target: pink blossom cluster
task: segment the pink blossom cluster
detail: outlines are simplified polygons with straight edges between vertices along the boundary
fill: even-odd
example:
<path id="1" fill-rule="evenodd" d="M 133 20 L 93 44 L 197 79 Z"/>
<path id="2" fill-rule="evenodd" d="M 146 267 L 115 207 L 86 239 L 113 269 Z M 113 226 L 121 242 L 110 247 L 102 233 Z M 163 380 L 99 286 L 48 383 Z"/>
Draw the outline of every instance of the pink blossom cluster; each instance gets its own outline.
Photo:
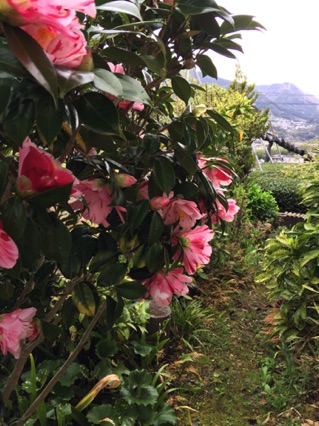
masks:
<path id="1" fill-rule="evenodd" d="M 88 53 L 86 47 L 86 41 L 84 35 L 81 31 L 83 27 L 80 23 L 76 15 L 76 11 L 86 14 L 92 17 L 96 16 L 95 4 L 94 0 L 5 0 L 0 3 L 0 19 L 8 21 L 12 25 L 19 26 L 36 40 L 42 47 L 51 59 L 54 64 L 70 68 L 74 68 L 79 67 L 85 57 Z"/>
<path id="2" fill-rule="evenodd" d="M 191 277 L 201 265 L 208 264 L 212 253 L 212 247 L 210 243 L 214 236 L 214 231 L 205 224 L 207 220 L 207 212 L 202 203 L 175 197 L 173 192 L 150 199 L 150 206 L 160 214 L 165 225 L 172 225 L 173 229 L 170 244 L 174 250 L 172 258 L 174 265 L 178 264 L 182 265 L 168 270 L 164 268 L 145 281 L 149 294 L 159 305 L 164 306 L 171 302 L 173 294 L 183 295 L 188 292 L 187 284 L 192 281 Z M 232 181 L 232 176 L 227 170 L 220 166 L 210 166 L 210 160 L 200 156 L 198 160 L 198 164 L 217 191 L 222 194 L 222 185 L 227 187 Z M 210 216 L 213 223 L 217 223 L 221 219 L 231 222 L 239 209 L 234 200 L 228 199 L 228 210 L 217 200 L 218 211 Z M 142 199 L 149 199 L 148 192 L 148 182 L 144 181 L 139 185 L 138 197 Z M 217 159 L 225 164 L 227 160 Z M 188 275 L 184 274 L 185 270 Z"/>
<path id="3" fill-rule="evenodd" d="M 36 326 L 33 322 L 33 318 L 36 313 L 36 308 L 28 308 L 24 309 L 18 309 L 10 313 L 0 315 L 0 348 L 4 356 L 9 352 L 17 359 L 19 358 L 21 350 L 21 342 L 27 339 L 31 341 L 37 337 L 39 333 Z"/>
<path id="4" fill-rule="evenodd" d="M 53 189 L 70 185 L 70 194 L 74 199 L 70 204 L 74 210 L 80 210 L 84 218 L 95 224 L 101 224 L 106 227 L 110 226 L 107 218 L 113 208 L 117 211 L 122 221 L 124 221 L 123 213 L 127 210 L 121 206 L 113 206 L 113 200 L 111 188 L 105 180 L 96 178 L 88 179 L 80 181 L 68 170 L 63 168 L 62 164 L 46 151 L 38 147 L 27 137 L 19 150 L 19 160 L 18 177 L 16 183 L 17 192 L 22 198 L 29 199 L 39 194 Z M 0 267 L 9 269 L 13 268 L 17 261 L 19 256 L 17 245 L 13 240 L 3 229 L 1 220 L 0 222 Z M 125 188 L 134 185 L 136 180 L 133 176 L 118 172 L 115 176 L 115 180 L 120 188 Z"/>

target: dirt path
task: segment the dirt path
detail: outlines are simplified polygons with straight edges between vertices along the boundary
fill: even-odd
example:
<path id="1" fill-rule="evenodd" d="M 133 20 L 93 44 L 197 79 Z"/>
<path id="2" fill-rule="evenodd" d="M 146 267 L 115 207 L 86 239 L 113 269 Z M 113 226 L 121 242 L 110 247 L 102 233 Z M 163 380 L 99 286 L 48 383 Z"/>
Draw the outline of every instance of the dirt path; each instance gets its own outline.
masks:
<path id="1" fill-rule="evenodd" d="M 192 409 L 181 409 L 178 426 L 240 426 L 259 425 L 280 426 L 319 425 L 319 404 L 308 397 L 309 389 L 318 386 L 314 383 L 310 383 L 314 376 L 305 363 L 288 373 L 284 362 L 280 358 L 274 359 L 277 349 L 264 332 L 265 325 L 263 320 L 269 308 L 265 289 L 251 286 L 227 294 L 222 303 L 216 304 L 216 298 L 204 296 L 205 304 L 213 305 L 213 318 L 206 323 L 209 330 L 205 335 L 202 347 L 196 347 L 196 351 L 205 355 L 190 362 L 178 382 L 182 390 L 178 393 L 184 397 L 178 405 L 191 407 Z M 314 423 L 306 423 L 310 418 Z"/>

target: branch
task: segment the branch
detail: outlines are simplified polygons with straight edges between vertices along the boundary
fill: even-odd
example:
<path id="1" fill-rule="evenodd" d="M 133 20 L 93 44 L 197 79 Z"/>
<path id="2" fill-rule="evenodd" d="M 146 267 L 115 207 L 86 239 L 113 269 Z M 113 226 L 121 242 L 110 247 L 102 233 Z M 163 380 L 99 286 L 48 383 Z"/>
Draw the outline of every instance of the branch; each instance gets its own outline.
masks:
<path id="1" fill-rule="evenodd" d="M 15 424 L 18 426 L 24 426 L 27 419 L 29 419 L 38 407 L 45 399 L 51 391 L 55 385 L 65 373 L 69 367 L 76 358 L 86 343 L 89 338 L 91 333 L 101 316 L 105 310 L 106 306 L 106 299 L 101 304 L 95 316 L 92 320 L 73 352 L 69 356 L 58 372 L 56 373 L 43 390 L 35 400 L 26 411 L 20 420 Z"/>

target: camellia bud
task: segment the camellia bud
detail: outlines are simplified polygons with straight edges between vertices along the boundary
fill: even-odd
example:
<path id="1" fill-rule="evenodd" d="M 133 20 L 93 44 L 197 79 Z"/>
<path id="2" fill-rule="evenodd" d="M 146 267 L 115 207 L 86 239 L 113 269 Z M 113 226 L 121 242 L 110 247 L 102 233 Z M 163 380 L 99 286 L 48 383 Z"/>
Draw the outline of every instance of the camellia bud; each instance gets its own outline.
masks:
<path id="1" fill-rule="evenodd" d="M 78 70 L 85 71 L 92 71 L 94 68 L 94 64 L 93 60 L 92 53 L 89 49 L 86 49 L 87 54 L 83 56 L 81 64 L 77 67 Z"/>
<path id="2" fill-rule="evenodd" d="M 119 187 L 122 188 L 130 187 L 131 186 L 137 182 L 136 178 L 130 175 L 122 173 L 118 173 L 114 175 L 114 177 Z"/>
<path id="3" fill-rule="evenodd" d="M 192 113 L 195 117 L 199 117 L 205 113 L 207 109 L 205 105 L 203 104 L 201 104 L 196 106 L 192 109 Z"/>
<path id="4" fill-rule="evenodd" d="M 185 69 L 192 69 L 194 68 L 196 64 L 194 60 L 191 58 L 187 59 L 183 62 L 185 63 L 183 64 Z"/>

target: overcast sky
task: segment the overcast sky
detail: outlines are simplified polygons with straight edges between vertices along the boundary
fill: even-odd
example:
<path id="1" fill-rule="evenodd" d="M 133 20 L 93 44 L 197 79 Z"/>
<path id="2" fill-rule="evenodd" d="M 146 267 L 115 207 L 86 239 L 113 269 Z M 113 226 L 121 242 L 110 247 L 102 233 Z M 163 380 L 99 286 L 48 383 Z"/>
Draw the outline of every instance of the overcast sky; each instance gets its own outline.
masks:
<path id="1" fill-rule="evenodd" d="M 242 69 L 247 78 L 249 83 L 264 84 L 291 82 L 305 92 L 319 97 L 319 0 L 217 0 L 218 4 L 234 14 L 253 15 L 257 21 L 265 27 L 267 31 L 247 31 L 242 33 L 243 37 L 241 43 L 245 54 L 235 52 Z M 219 55 L 214 55 L 213 60 L 217 68 L 219 77 L 233 80 L 235 73 L 235 65 L 237 61 L 225 58 L 219 59 Z"/>

